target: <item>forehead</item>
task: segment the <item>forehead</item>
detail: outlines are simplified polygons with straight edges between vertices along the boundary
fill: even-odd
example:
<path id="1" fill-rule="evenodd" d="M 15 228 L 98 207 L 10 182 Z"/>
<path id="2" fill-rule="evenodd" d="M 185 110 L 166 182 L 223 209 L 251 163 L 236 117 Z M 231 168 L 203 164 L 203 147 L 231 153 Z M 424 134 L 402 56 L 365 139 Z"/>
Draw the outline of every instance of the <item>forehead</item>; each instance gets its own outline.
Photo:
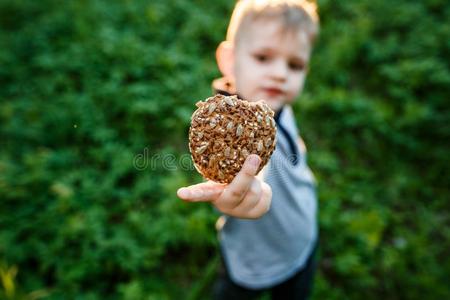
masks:
<path id="1" fill-rule="evenodd" d="M 245 29 L 241 33 L 237 42 L 237 48 L 245 50 L 256 51 L 265 49 L 271 51 L 282 52 L 291 55 L 299 56 L 302 58 L 307 59 L 309 56 L 311 44 L 305 31 L 298 28 L 288 28 L 279 21 L 268 19 L 260 19 L 248 23 Z"/>

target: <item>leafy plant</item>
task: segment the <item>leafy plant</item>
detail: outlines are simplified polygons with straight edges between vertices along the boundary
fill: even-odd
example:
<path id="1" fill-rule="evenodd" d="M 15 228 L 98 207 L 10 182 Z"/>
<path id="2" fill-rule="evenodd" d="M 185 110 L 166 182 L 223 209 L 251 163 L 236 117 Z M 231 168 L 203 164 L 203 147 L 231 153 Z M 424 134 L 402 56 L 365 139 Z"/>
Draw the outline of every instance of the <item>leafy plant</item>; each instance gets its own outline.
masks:
<path id="1" fill-rule="evenodd" d="M 219 75 L 214 59 L 215 48 L 224 36 L 233 1 L 214 1 L 103 1 L 22 1 L 0 0 L 0 260 L 9 263 L 1 267 L 2 285 L 0 297 L 8 299 L 33 295 L 33 291 L 45 291 L 44 299 L 206 299 L 219 261 L 214 224 L 218 214 L 207 204 L 190 205 L 179 200 L 174 193 L 179 186 L 201 181 L 188 160 L 187 131 L 195 102 L 211 94 L 210 82 Z M 450 5 L 441 0 L 411 1 L 362 0 L 340 1 L 321 0 L 319 4 L 321 19 L 321 34 L 313 54 L 305 90 L 295 105 L 299 128 L 309 149 L 309 161 L 319 183 L 321 243 L 319 269 L 314 291 L 314 299 L 449 299 L 450 293 L 447 283 L 450 274 L 450 262 L 446 253 L 450 247 L 448 190 L 449 166 L 449 111 L 448 104 L 450 81 L 448 53 Z"/>

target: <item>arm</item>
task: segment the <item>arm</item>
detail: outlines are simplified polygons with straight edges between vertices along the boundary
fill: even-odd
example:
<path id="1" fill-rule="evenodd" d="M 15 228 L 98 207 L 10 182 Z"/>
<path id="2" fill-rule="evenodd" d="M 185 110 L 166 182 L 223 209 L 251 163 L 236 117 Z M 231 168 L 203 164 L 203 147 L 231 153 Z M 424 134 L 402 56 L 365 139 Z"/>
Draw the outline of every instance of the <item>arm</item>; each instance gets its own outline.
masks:
<path id="1" fill-rule="evenodd" d="M 219 211 L 230 216 L 247 219 L 256 219 L 262 216 L 269 210 L 272 196 L 272 191 L 269 185 L 261 180 L 261 178 L 257 178 L 256 173 L 261 162 L 261 160 L 259 156 L 253 154 L 248 156 L 242 168 L 231 183 L 225 185 L 210 181 L 186 187 L 180 188 L 177 192 L 178 197 L 186 201 L 193 202 L 211 202 Z"/>

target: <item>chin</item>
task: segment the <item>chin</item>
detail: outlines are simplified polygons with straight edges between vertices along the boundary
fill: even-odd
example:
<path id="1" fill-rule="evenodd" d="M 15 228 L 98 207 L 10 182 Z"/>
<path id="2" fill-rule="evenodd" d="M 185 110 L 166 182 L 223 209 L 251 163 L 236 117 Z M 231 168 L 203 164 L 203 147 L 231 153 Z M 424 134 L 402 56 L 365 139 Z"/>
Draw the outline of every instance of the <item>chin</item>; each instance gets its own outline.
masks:
<path id="1" fill-rule="evenodd" d="M 269 100 L 265 99 L 262 100 L 266 102 L 266 103 L 272 110 L 276 112 L 277 111 L 281 109 L 281 108 L 284 104 L 284 102 L 274 101 Z"/>
<path id="2" fill-rule="evenodd" d="M 276 112 L 276 111 L 280 110 L 282 106 L 286 103 L 290 103 L 286 99 L 282 99 L 285 97 L 276 97 L 272 98 L 264 94 L 259 94 L 250 98 L 250 99 L 253 99 L 249 101 L 257 101 L 261 100 L 265 101 L 270 108 Z"/>
<path id="3" fill-rule="evenodd" d="M 265 99 L 265 100 L 268 105 L 272 110 L 276 111 L 280 110 L 283 105 L 287 103 L 288 102 L 280 99 Z"/>
<path id="4" fill-rule="evenodd" d="M 285 103 L 278 102 L 276 103 L 268 103 L 269 107 L 274 111 L 276 112 L 280 110 L 284 104 Z"/>

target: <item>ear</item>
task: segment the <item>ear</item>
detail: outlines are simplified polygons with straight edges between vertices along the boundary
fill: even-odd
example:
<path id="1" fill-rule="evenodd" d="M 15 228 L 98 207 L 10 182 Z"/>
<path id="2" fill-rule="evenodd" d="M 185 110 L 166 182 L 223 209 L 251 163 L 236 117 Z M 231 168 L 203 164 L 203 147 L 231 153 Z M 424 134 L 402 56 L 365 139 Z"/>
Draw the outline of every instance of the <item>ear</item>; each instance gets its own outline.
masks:
<path id="1" fill-rule="evenodd" d="M 227 79 L 233 80 L 234 78 L 234 61 L 235 57 L 234 52 L 234 47 L 232 43 L 228 41 L 222 41 L 219 45 L 216 51 L 216 58 L 218 66 L 219 69 L 223 76 L 229 78 Z"/>

